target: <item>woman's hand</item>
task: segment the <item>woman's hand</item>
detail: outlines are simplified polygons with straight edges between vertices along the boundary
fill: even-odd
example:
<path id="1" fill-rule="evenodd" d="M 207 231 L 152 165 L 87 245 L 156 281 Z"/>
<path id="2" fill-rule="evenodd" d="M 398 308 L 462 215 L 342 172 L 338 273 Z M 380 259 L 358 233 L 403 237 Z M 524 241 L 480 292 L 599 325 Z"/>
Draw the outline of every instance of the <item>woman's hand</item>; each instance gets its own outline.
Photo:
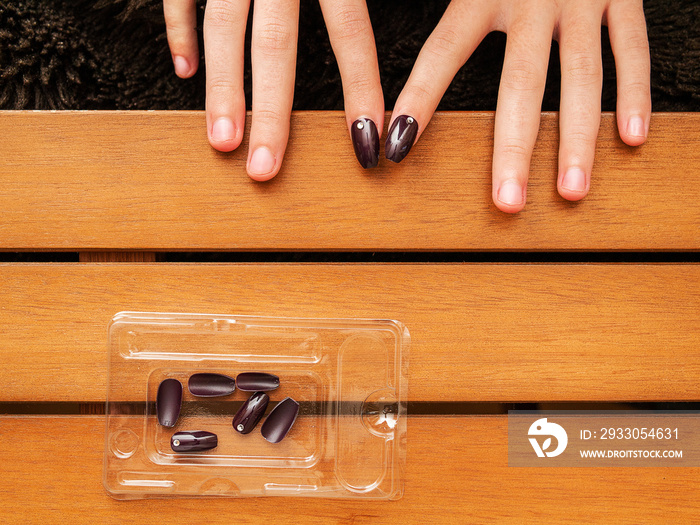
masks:
<path id="1" fill-rule="evenodd" d="M 540 114 L 552 39 L 559 41 L 562 77 L 561 83 L 558 191 L 567 200 L 580 200 L 588 193 L 601 112 L 602 67 L 601 56 L 601 24 L 608 24 L 611 43 L 616 62 L 618 95 L 617 120 L 620 136 L 625 143 L 632 146 L 641 145 L 647 137 L 651 113 L 650 82 L 650 60 L 642 0 L 452 0 L 440 22 L 423 47 L 410 76 L 395 105 L 386 146 L 387 157 L 397 162 L 402 159 L 427 125 L 456 72 L 461 68 L 484 37 L 492 31 L 502 31 L 508 35 L 496 113 L 492 173 L 492 200 L 501 211 L 513 213 L 524 208 L 531 155 L 539 131 Z"/>
<path id="2" fill-rule="evenodd" d="M 279 172 L 288 141 L 295 77 L 299 8 L 299 0 L 256 0 L 254 6 L 251 49 L 252 75 L 252 118 L 247 166 L 248 176 L 259 181 L 269 180 Z M 320 0 L 332 45 L 338 62 L 344 89 L 346 118 L 359 161 L 366 168 L 377 165 L 379 149 L 379 130 L 383 129 L 384 105 L 372 28 L 364 0 Z M 227 152 L 236 149 L 242 141 L 245 123 L 244 70 L 244 42 L 250 0 L 208 0 L 204 20 L 204 43 L 207 68 L 206 91 L 206 118 L 209 141 L 216 150 Z M 196 0 L 163 0 L 168 39 L 176 74 L 184 79 L 194 75 L 198 68 L 199 56 L 196 31 Z"/>

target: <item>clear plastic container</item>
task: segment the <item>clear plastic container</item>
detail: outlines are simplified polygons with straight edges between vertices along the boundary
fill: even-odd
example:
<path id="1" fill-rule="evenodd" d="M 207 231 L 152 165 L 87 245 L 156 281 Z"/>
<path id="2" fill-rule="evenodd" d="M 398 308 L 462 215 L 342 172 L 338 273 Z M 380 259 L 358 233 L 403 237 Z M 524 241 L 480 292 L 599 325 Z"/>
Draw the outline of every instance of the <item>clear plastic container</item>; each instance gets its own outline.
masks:
<path id="1" fill-rule="evenodd" d="M 400 322 L 388 320 L 273 318 L 224 315 L 124 312 L 115 315 L 109 327 L 109 365 L 103 483 L 109 494 L 118 499 L 175 496 L 297 496 L 374 499 L 398 499 L 402 496 L 406 445 L 406 411 L 409 332 Z M 251 393 L 237 390 L 227 397 L 209 398 L 194 397 L 187 389 L 188 377 L 195 373 L 210 372 L 236 377 L 241 372 L 269 372 L 280 377 L 280 387 L 268 393 L 271 399 L 266 413 L 287 396 L 300 403 L 299 415 L 285 439 L 275 445 L 266 441 L 259 431 L 264 420 L 250 434 L 241 435 L 232 428 L 233 415 Z M 165 378 L 177 378 L 183 385 L 182 409 L 175 428 L 159 426 L 154 408 L 158 386 Z M 176 453 L 171 449 L 170 438 L 176 431 L 204 430 L 218 434 L 218 447 L 204 452 Z"/>

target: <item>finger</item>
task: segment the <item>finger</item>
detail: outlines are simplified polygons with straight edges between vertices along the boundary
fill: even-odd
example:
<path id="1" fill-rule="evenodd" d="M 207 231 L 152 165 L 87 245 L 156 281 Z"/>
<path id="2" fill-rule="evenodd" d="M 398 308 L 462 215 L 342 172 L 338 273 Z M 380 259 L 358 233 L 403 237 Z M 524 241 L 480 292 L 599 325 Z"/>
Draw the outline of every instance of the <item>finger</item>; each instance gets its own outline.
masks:
<path id="1" fill-rule="evenodd" d="M 206 115 L 209 141 L 214 148 L 220 151 L 231 151 L 239 146 L 243 137 L 245 121 L 244 68 L 244 43 L 249 1 L 227 0 L 210 0 L 206 7 L 204 21 L 204 34 L 205 56 L 207 70 L 206 77 Z"/>
<path id="2" fill-rule="evenodd" d="M 562 12 L 559 35 L 561 70 L 560 133 L 558 184 L 558 190 L 561 196 L 569 200 L 580 200 L 588 193 L 601 115 L 602 68 L 601 47 L 601 27 L 602 13 L 579 5 Z"/>
<path id="3" fill-rule="evenodd" d="M 251 52 L 253 85 L 252 120 L 247 170 L 249 176 L 256 180 L 264 181 L 274 177 L 279 171 L 286 148 L 289 132 L 290 118 L 293 100 L 299 8 L 299 0 L 257 0 L 254 5 Z"/>
<path id="4" fill-rule="evenodd" d="M 462 67 L 483 38 L 490 32 L 496 12 L 495 8 L 496 2 L 479 3 L 473 2 L 451 2 L 439 23 L 422 48 L 407 82 L 400 94 L 395 104 L 385 148 L 387 158 L 399 163 L 408 153 L 430 121 L 440 101 L 458 70 Z"/>
<path id="5" fill-rule="evenodd" d="M 196 28 L 196 9 L 195 0 L 163 0 L 167 37 L 172 56 L 176 74 L 182 78 L 188 78 L 195 74 L 198 68 L 199 56 Z"/>
<path id="6" fill-rule="evenodd" d="M 615 58 L 617 74 L 617 117 L 618 127 L 622 140 L 629 145 L 634 146 L 642 144 L 648 135 L 651 112 L 650 71 L 650 54 L 642 1 L 613 1 L 609 7 L 607 16 L 611 45 Z"/>
<path id="7" fill-rule="evenodd" d="M 548 3 L 539 8 L 525 8 L 507 28 L 508 35 L 496 111 L 494 134 L 494 150 L 492 170 L 493 200 L 497 207 L 504 212 L 515 213 L 524 207 L 526 199 L 526 190 L 530 161 L 539 128 L 541 105 L 545 84 L 555 18 L 554 10 L 547 8 Z"/>
<path id="8" fill-rule="evenodd" d="M 358 161 L 365 168 L 371 168 L 377 165 L 379 154 L 379 130 L 383 130 L 384 110 L 384 103 L 378 65 L 374 36 L 365 0 L 321 0 L 320 2 L 333 50 L 337 60 L 343 86 L 345 112 L 347 125 L 350 131 Z"/>

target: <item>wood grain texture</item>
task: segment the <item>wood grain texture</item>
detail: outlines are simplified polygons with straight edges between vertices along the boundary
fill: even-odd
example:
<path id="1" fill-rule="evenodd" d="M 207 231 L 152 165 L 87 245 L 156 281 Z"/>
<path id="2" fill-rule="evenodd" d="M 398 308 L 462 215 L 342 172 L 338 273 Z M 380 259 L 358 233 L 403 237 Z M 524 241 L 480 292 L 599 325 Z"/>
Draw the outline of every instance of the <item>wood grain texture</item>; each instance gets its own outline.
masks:
<path id="1" fill-rule="evenodd" d="M 106 389 L 106 340 L 108 323 L 115 313 L 126 310 L 304 317 L 359 318 L 391 318 L 404 322 L 410 331 L 409 399 L 421 401 L 495 401 L 499 402 L 700 400 L 700 353 L 698 349 L 700 318 L 700 265 L 694 264 L 244 264 L 102 263 L 40 264 L 0 264 L 0 323 L 1 401 L 103 401 Z"/>
<path id="2" fill-rule="evenodd" d="M 375 502 L 295 498 L 210 499 L 182 498 L 120 502 L 109 497 L 102 485 L 104 417 L 85 416 L 64 418 L 32 417 L 0 419 L 0 435 L 6 444 L 21 434 L 23 447 L 0 446 L 0 462 L 3 466 L 3 480 L 0 484 L 0 523 L 52 523 L 60 520 L 72 523 L 125 523 L 158 524 L 175 520 L 179 523 L 311 523 L 465 523 L 474 521 L 557 523 L 603 522 L 608 523 L 688 523 L 694 521 L 700 511 L 697 494 L 700 489 L 700 468 L 643 468 L 609 468 L 508 468 L 507 463 L 507 422 L 505 417 L 409 418 L 405 496 L 396 502 Z"/>
<path id="3" fill-rule="evenodd" d="M 500 213 L 491 202 L 492 113 L 438 113 L 408 158 L 398 166 L 383 159 L 379 168 L 364 172 L 355 159 L 342 112 L 302 112 L 293 114 L 290 143 L 281 174 L 269 183 L 253 183 L 245 174 L 247 143 L 230 155 L 214 151 L 206 141 L 204 112 L 0 112 L 0 133 L 4 139 L 0 159 L 0 250 L 134 250 L 262 250 L 700 250 L 700 187 L 694 182 L 700 166 L 700 114 L 655 114 L 648 143 L 640 148 L 629 148 L 620 141 L 613 114 L 603 114 L 590 196 L 577 204 L 562 200 L 556 192 L 558 137 L 558 114 L 544 114 L 532 166 L 526 211 L 514 216 Z"/>

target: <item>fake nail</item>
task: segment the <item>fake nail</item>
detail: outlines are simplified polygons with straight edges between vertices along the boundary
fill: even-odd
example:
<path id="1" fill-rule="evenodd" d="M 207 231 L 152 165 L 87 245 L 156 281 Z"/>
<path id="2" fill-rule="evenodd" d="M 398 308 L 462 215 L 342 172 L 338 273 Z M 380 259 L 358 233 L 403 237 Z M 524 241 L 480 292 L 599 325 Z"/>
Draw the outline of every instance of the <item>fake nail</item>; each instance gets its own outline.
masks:
<path id="1" fill-rule="evenodd" d="M 298 414 L 299 408 L 299 404 L 293 399 L 288 397 L 279 403 L 270 413 L 261 427 L 261 433 L 266 440 L 272 443 L 277 443 L 284 439 L 294 423 Z"/>
<path id="2" fill-rule="evenodd" d="M 249 434 L 255 427 L 264 414 L 269 401 L 269 396 L 263 392 L 255 392 L 240 408 L 233 419 L 233 426 L 235 430 L 242 434 Z"/>
<path id="3" fill-rule="evenodd" d="M 158 389 L 156 401 L 156 412 L 158 421 L 162 426 L 169 427 L 175 426 L 179 416 L 181 408 L 182 396 L 182 385 L 177 379 L 169 378 L 161 382 Z"/>
<path id="4" fill-rule="evenodd" d="M 234 392 L 236 388 L 236 381 L 232 378 L 225 375 L 213 373 L 198 373 L 192 375 L 188 381 L 188 388 L 191 394 L 201 397 L 212 397 L 225 396 Z"/>
<path id="5" fill-rule="evenodd" d="M 171 439 L 171 447 L 174 452 L 189 452 L 210 450 L 216 447 L 218 443 L 217 435 L 206 431 L 185 431 L 175 433 Z"/>
<path id="6" fill-rule="evenodd" d="M 239 390 L 246 391 L 269 391 L 278 388 L 280 383 L 278 376 L 272 374 L 256 372 L 248 372 L 244 373 L 240 373 L 236 378 L 236 385 Z"/>
<path id="7" fill-rule="evenodd" d="M 354 148 L 357 159 L 364 169 L 372 168 L 377 166 L 379 158 L 379 136 L 376 125 L 371 119 L 365 118 L 360 118 L 353 123 L 351 129 L 351 135 Z"/>
<path id="8" fill-rule="evenodd" d="M 404 159 L 413 145 L 417 136 L 418 124 L 413 117 L 406 115 L 401 115 L 394 120 L 389 130 L 385 146 L 385 154 L 387 159 L 397 163 Z"/>

